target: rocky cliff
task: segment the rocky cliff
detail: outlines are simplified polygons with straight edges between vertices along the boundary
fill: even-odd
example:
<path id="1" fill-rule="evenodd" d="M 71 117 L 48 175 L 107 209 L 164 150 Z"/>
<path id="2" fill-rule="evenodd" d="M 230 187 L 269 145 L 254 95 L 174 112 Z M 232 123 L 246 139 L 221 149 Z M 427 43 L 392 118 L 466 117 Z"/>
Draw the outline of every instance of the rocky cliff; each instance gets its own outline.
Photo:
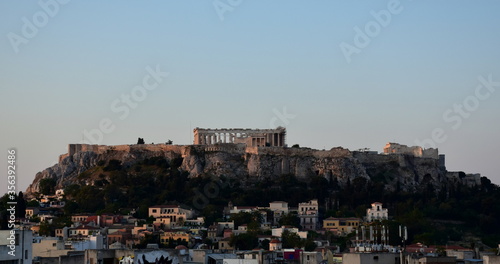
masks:
<path id="1" fill-rule="evenodd" d="M 188 172 L 191 178 L 203 175 L 224 176 L 243 180 L 257 180 L 265 178 L 274 178 L 284 174 L 293 174 L 299 179 L 307 181 L 311 177 L 318 176 L 325 177 L 328 181 L 337 180 L 341 186 L 358 177 L 365 178 L 369 180 L 383 183 L 386 189 L 393 189 L 397 187 L 411 192 L 431 183 L 437 191 L 447 180 L 445 170 L 439 166 L 439 161 L 432 158 L 415 157 L 407 154 L 379 154 L 372 152 L 354 152 L 339 147 L 328 150 L 317 150 L 306 148 L 261 147 L 247 147 L 239 144 L 201 145 L 188 145 L 184 146 L 159 144 L 155 145 L 131 145 L 109 146 L 86 145 L 72 144 L 67 154 L 61 155 L 59 163 L 36 174 L 34 181 L 26 190 L 29 195 L 40 191 L 40 180 L 48 178 L 56 180 L 57 188 L 63 188 L 71 184 L 94 184 L 90 181 L 81 182 L 79 175 L 96 166 L 109 163 L 110 160 L 119 160 L 125 169 L 129 168 L 139 161 L 154 157 L 163 157 L 168 161 L 178 158 L 182 158 L 182 163 L 179 169 Z"/>

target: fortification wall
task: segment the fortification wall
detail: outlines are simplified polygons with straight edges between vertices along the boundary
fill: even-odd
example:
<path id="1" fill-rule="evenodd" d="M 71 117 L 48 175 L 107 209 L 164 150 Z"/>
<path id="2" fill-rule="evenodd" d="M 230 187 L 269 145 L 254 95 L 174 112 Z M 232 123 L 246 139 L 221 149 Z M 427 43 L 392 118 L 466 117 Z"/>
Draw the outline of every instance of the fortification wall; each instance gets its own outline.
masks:
<path id="1" fill-rule="evenodd" d="M 172 152 L 180 154 L 184 152 L 185 146 L 181 145 L 154 144 L 145 144 L 123 145 L 115 145 L 111 146 L 103 145 L 77 144 L 69 144 L 68 149 L 68 153 L 60 156 L 60 161 L 68 156 L 72 156 L 76 153 L 81 152 L 93 152 L 97 154 L 104 154 L 109 151 L 127 152 L 134 151 L 139 151 L 141 150 L 155 152 Z"/>
<path id="2" fill-rule="evenodd" d="M 364 163 L 381 163 L 396 162 L 400 163 L 400 160 L 397 155 L 385 155 L 377 153 L 364 152 L 360 152 L 357 151 L 353 152 L 353 156 L 361 162 Z"/>
<path id="3" fill-rule="evenodd" d="M 70 155 L 67 153 L 65 154 L 63 154 L 59 156 L 59 163 L 67 157 Z"/>
<path id="4" fill-rule="evenodd" d="M 348 157 L 352 157 L 352 153 L 350 150 L 342 148 L 343 147 L 338 147 L 328 150 L 315 150 L 313 153 L 314 157 L 319 158 L 333 158 Z"/>
<path id="5" fill-rule="evenodd" d="M 384 148 L 384 154 L 401 154 L 412 155 L 415 157 L 421 157 L 428 158 L 439 159 L 439 156 L 438 149 L 433 148 L 425 149 L 419 146 L 414 146 L 408 147 L 408 146 L 396 143 L 387 143 L 385 147 Z"/>
<path id="6" fill-rule="evenodd" d="M 438 149 L 432 148 L 428 148 L 430 149 L 424 149 L 422 153 L 422 157 L 428 158 L 439 159 L 439 156 Z"/>
<path id="7" fill-rule="evenodd" d="M 202 149 L 206 152 L 222 151 L 225 152 L 236 154 L 244 154 L 246 150 L 246 146 L 247 145 L 243 144 L 225 143 L 227 144 L 204 145 Z"/>
<path id="8" fill-rule="evenodd" d="M 333 148 L 329 150 L 318 150 L 307 148 L 293 148 L 271 147 L 246 147 L 245 151 L 247 154 L 262 155 L 276 155 L 281 156 L 279 155 L 294 156 L 309 156 L 317 158 L 328 158 L 345 157 L 349 157 L 353 155 L 348 149 L 340 148 L 342 147 Z"/>
<path id="9" fill-rule="evenodd" d="M 471 174 L 466 174 L 463 172 L 452 171 L 448 171 L 446 174 L 447 179 L 458 181 L 465 185 L 470 186 L 476 186 L 481 185 L 481 176 L 479 173 Z"/>

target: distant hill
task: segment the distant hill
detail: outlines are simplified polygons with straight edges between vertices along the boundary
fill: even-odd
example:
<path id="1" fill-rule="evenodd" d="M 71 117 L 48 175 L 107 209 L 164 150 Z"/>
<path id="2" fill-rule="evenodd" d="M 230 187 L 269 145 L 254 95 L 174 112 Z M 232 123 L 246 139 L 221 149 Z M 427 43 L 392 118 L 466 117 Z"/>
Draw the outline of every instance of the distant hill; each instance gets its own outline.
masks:
<path id="1" fill-rule="evenodd" d="M 376 182 L 382 182 L 386 190 L 394 190 L 398 188 L 407 191 L 415 191 L 424 188 L 430 183 L 437 191 L 448 182 L 446 170 L 439 166 L 439 160 L 431 158 L 418 157 L 408 154 L 378 154 L 371 152 L 360 152 L 347 150 L 340 147 L 329 150 L 315 150 L 307 148 L 253 147 L 245 147 L 239 144 L 201 145 L 190 145 L 184 146 L 160 144 L 156 145 L 139 144 L 139 145 L 102 146 L 92 145 L 70 145 L 70 150 L 68 154 L 61 155 L 59 163 L 38 173 L 26 192 L 31 193 L 39 192 L 40 181 L 47 178 L 55 180 L 59 189 L 72 184 L 92 185 L 95 179 L 81 176 L 82 173 L 91 174 L 91 169 L 108 163 L 112 160 L 119 160 L 124 169 L 132 167 L 137 163 L 152 157 L 161 157 L 170 162 L 175 159 L 181 159 L 180 170 L 188 173 L 190 178 L 202 175 L 224 176 L 242 181 L 247 180 L 275 179 L 280 176 L 289 174 L 306 181 L 315 176 L 323 177 L 329 181 L 337 181 L 340 186 L 344 186 L 347 182 L 359 177 Z"/>
<path id="2" fill-rule="evenodd" d="M 328 150 L 316 150 L 307 148 L 259 147 L 246 147 L 239 144 L 197 145 L 182 146 L 162 144 L 154 145 L 141 144 L 115 146 L 71 145 L 67 154 L 61 155 L 59 163 L 38 173 L 26 192 L 26 196 L 34 196 L 59 189 L 65 189 L 67 200 L 66 213 L 83 212 L 116 212 L 123 208 L 136 208 L 139 217 L 147 217 L 147 207 L 156 204 L 178 203 L 190 206 L 206 217 L 208 223 L 221 217 L 223 207 L 230 201 L 237 205 L 255 205 L 264 206 L 274 200 L 285 200 L 292 206 L 316 197 L 320 202 L 323 216 L 364 216 L 367 206 L 374 201 L 384 202 L 393 220 L 408 226 L 412 240 L 424 241 L 430 244 L 446 243 L 450 240 L 462 240 L 466 235 L 470 237 L 479 236 L 491 245 L 496 245 L 500 236 L 500 227 L 495 223 L 500 217 L 500 189 L 486 178 L 478 175 L 447 171 L 440 160 L 432 157 L 419 157 L 410 153 L 400 154 L 378 154 L 373 152 L 351 151 L 339 147 Z"/>

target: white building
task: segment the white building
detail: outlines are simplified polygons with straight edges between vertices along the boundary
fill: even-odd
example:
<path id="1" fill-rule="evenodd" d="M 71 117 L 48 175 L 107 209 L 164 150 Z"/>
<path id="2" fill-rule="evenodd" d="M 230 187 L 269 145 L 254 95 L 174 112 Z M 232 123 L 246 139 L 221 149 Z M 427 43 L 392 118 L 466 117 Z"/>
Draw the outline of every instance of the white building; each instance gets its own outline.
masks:
<path id="1" fill-rule="evenodd" d="M 317 264 L 322 262 L 323 261 L 323 257 L 321 253 L 322 252 L 318 252 L 314 251 L 315 252 L 300 251 L 300 263 L 303 264 Z"/>
<path id="2" fill-rule="evenodd" d="M 349 264 L 376 264 L 380 263 L 389 264 L 400 264 L 400 253 L 344 253 L 342 256 L 342 263 Z"/>
<path id="3" fill-rule="evenodd" d="M 287 230 L 292 233 L 296 233 L 300 238 L 307 239 L 307 231 L 299 231 L 299 229 L 295 227 L 289 226 L 283 226 L 281 227 L 272 229 L 272 236 L 275 237 L 280 237 L 281 239 L 282 233 L 286 230 Z"/>
<path id="4" fill-rule="evenodd" d="M 229 211 L 229 215 L 236 214 L 244 212 L 249 213 L 251 213 L 258 210 L 258 207 L 256 206 L 233 206 Z"/>
<path id="5" fill-rule="evenodd" d="M 283 201 L 272 201 L 274 202 L 270 202 L 269 209 L 273 212 L 274 216 L 273 221 L 273 225 L 277 225 L 282 216 L 289 213 L 288 203 Z"/>
<path id="6" fill-rule="evenodd" d="M 25 230 L 13 229 L 11 230 L 0 230 L 0 263 L 17 264 L 32 264 L 32 244 L 33 236 L 31 230 Z"/>
<path id="7" fill-rule="evenodd" d="M 298 215 L 300 220 L 300 224 L 303 229 L 308 230 L 317 230 L 318 226 L 318 199 L 314 199 L 307 202 L 301 203 L 299 203 L 298 210 Z"/>
<path id="8" fill-rule="evenodd" d="M 382 203 L 378 202 L 375 202 L 371 204 L 372 208 L 367 209 L 366 221 L 369 222 L 371 222 L 375 220 L 387 220 L 388 218 L 388 209 L 382 207 Z"/>
<path id="9" fill-rule="evenodd" d="M 33 240 L 32 249 L 33 253 L 33 257 L 58 257 L 62 255 L 66 255 L 70 250 L 65 248 L 65 245 L 63 240 L 57 237 L 35 237 Z"/>

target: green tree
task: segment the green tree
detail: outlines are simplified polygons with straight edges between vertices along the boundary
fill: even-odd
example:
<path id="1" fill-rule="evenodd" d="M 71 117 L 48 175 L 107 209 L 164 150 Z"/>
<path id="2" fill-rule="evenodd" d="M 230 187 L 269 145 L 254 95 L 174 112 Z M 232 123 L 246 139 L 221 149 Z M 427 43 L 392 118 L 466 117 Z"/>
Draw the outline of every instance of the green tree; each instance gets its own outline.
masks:
<path id="1" fill-rule="evenodd" d="M 76 184 L 72 184 L 65 187 L 64 192 L 66 198 L 70 198 L 76 196 L 78 193 L 80 189 L 80 185 Z"/>
<path id="2" fill-rule="evenodd" d="M 105 171 L 118 171 L 122 169 L 121 161 L 114 159 L 109 160 L 109 161 L 107 166 L 102 169 Z"/>
<path id="3" fill-rule="evenodd" d="M 258 226 L 259 226 L 262 221 L 262 215 L 259 210 L 251 213 L 247 212 L 242 212 L 235 214 L 231 215 L 230 221 L 234 221 L 235 223 L 235 227 L 237 227 L 244 224 L 248 225 L 252 225 L 253 227 Z"/>
<path id="4" fill-rule="evenodd" d="M 9 196 L 6 192 L 0 199 L 0 229 L 4 230 L 8 229 L 8 222 L 10 217 L 10 213 L 6 210 L 9 208 L 7 202 L 9 202 L 10 201 Z"/>
<path id="5" fill-rule="evenodd" d="M 95 212 L 104 209 L 103 197 L 103 193 L 97 188 L 94 186 L 88 185 L 82 187 L 79 192 L 75 199 L 79 206 L 82 212 Z"/>
<path id="6" fill-rule="evenodd" d="M 318 199 L 321 204 L 324 200 L 329 194 L 329 184 L 328 180 L 324 177 L 319 176 L 315 176 L 311 178 L 310 183 L 309 182 L 311 196 L 318 198 Z"/>
<path id="7" fill-rule="evenodd" d="M 77 212 L 78 212 L 79 206 L 76 202 L 72 201 L 67 201 L 65 204 L 64 208 L 63 208 L 65 216 L 66 215 L 71 215 Z"/>
<path id="8" fill-rule="evenodd" d="M 288 226 L 299 227 L 300 225 L 300 220 L 296 213 L 289 212 L 291 213 L 284 214 L 280 219 L 278 222 L 280 226 Z"/>
<path id="9" fill-rule="evenodd" d="M 35 200 L 30 200 L 32 201 L 28 201 L 26 204 L 26 207 L 39 207 L 40 205 L 40 203 L 39 202 Z"/>
<path id="10" fill-rule="evenodd" d="M 16 211 L 16 216 L 19 218 L 24 218 L 26 214 L 26 202 L 24 198 L 23 193 L 24 192 L 20 191 L 17 197 L 16 202 L 17 200 Z"/>
<path id="11" fill-rule="evenodd" d="M 55 192 L 56 180 L 51 178 L 45 178 L 41 180 L 40 179 L 39 188 L 41 193 L 45 195 L 47 195 L 54 194 Z"/>
<path id="12" fill-rule="evenodd" d="M 312 239 L 307 239 L 306 241 L 305 239 L 304 246 L 304 250 L 307 251 L 313 251 L 315 250 L 317 246 Z"/>
<path id="13" fill-rule="evenodd" d="M 268 239 L 264 239 L 260 244 L 259 246 L 263 249 L 265 250 L 269 250 L 269 248 L 270 240 Z"/>
<path id="14" fill-rule="evenodd" d="M 298 234 L 288 231 L 290 230 L 286 230 L 282 232 L 282 237 L 281 235 L 283 248 L 298 248 L 302 247 L 302 243 L 301 239 Z"/>
<path id="15" fill-rule="evenodd" d="M 229 242 L 229 245 L 239 250 L 250 250 L 256 248 L 258 245 L 258 240 L 256 235 L 252 233 L 241 233 L 243 234 L 236 235 L 232 235 Z"/>
<path id="16" fill-rule="evenodd" d="M 48 222 L 44 221 L 40 223 L 39 234 L 42 236 L 52 236 L 52 228 L 50 224 Z"/>

